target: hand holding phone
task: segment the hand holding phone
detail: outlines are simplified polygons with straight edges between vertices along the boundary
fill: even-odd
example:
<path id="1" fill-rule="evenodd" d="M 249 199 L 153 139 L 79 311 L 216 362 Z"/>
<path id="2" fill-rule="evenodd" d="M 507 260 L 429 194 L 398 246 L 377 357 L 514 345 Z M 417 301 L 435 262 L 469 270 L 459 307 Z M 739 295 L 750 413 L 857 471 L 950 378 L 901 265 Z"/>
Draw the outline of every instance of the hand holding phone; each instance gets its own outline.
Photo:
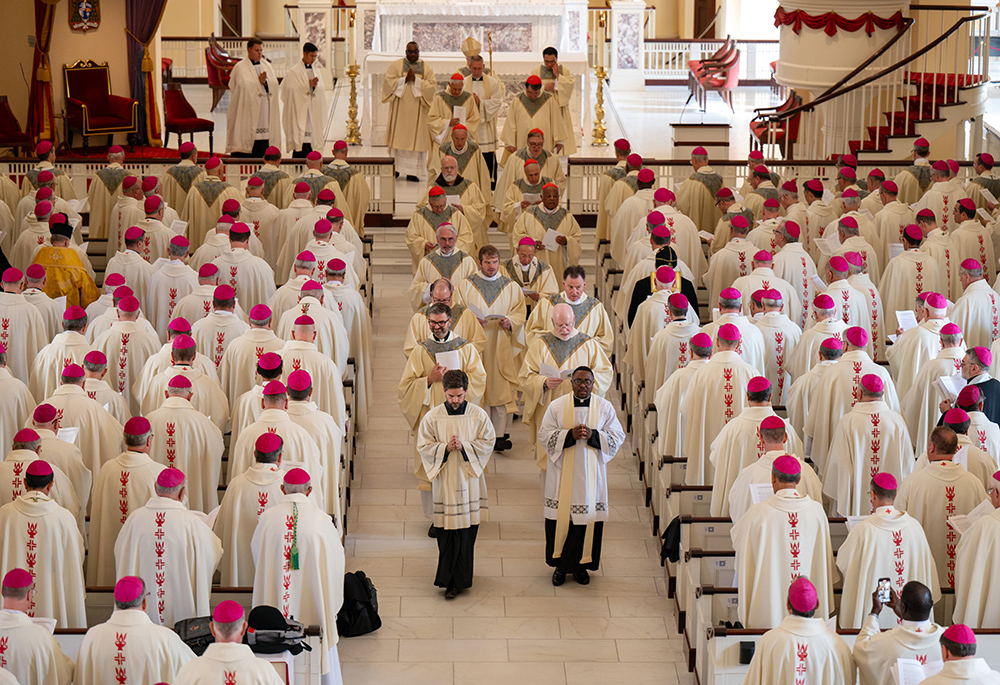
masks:
<path id="1" fill-rule="evenodd" d="M 890 578 L 880 578 L 878 581 L 877 589 L 879 597 L 879 601 L 884 604 L 888 604 L 890 602 L 891 594 L 891 582 Z"/>

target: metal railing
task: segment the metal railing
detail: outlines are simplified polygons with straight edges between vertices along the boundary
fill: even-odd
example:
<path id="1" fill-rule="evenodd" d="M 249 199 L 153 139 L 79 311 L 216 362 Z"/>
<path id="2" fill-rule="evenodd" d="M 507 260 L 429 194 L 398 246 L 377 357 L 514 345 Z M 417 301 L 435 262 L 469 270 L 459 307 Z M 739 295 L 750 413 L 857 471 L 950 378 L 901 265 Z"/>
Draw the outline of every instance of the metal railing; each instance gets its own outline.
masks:
<path id="1" fill-rule="evenodd" d="M 161 39 L 161 57 L 172 59 L 171 74 L 174 79 L 207 79 L 207 68 L 205 58 L 205 50 L 209 44 L 209 37 L 165 37 Z M 282 78 L 301 58 L 298 36 L 283 38 L 264 39 L 263 51 L 265 56 L 273 65 L 277 77 Z M 234 57 L 242 59 L 246 51 L 246 37 L 216 38 L 216 43 Z"/>
<path id="2" fill-rule="evenodd" d="M 688 61 L 706 59 L 723 46 L 724 40 L 672 40 L 646 39 L 645 44 L 645 76 L 647 84 L 664 85 L 685 85 L 688 81 Z M 736 40 L 738 47 L 741 51 L 739 82 L 750 85 L 770 83 L 772 74 L 770 63 L 779 59 L 779 42 L 767 40 Z"/>
<path id="3" fill-rule="evenodd" d="M 371 192 L 367 213 L 392 216 L 395 204 L 394 157 L 359 157 L 350 159 L 350 163 L 362 171 L 367 181 Z M 56 159 L 55 167 L 64 171 L 69 175 L 78 198 L 86 198 L 90 181 L 94 179 L 98 171 L 107 165 L 102 159 Z M 242 159 L 223 159 L 226 182 L 242 191 L 247 179 L 260 168 L 264 160 Z M 131 162 L 127 158 L 124 167 L 129 173 L 142 177 L 150 175 L 162 176 L 167 168 L 178 163 L 178 159 L 145 159 Z M 24 175 L 38 162 L 34 159 L 18 158 L 0 158 L 0 173 L 10 175 L 16 184 L 20 185 Z M 306 166 L 291 160 L 281 162 L 281 169 L 294 178 L 302 174 Z"/>

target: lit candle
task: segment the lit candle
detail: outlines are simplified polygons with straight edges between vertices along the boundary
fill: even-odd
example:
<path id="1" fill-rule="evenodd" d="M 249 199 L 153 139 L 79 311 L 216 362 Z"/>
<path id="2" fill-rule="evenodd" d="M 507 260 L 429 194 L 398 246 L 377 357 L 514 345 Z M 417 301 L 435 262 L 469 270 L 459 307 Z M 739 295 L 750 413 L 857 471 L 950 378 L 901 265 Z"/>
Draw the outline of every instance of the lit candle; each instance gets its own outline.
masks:
<path id="1" fill-rule="evenodd" d="M 349 26 L 350 30 L 349 34 L 350 48 L 350 57 L 349 64 L 355 64 L 356 56 L 356 25 L 355 10 L 351 9 L 349 13 Z"/>
<path id="2" fill-rule="evenodd" d="M 598 39 L 597 44 L 597 67 L 604 67 L 605 35 L 605 14 L 603 11 L 599 13 L 598 22 L 598 30 L 597 35 Z"/>

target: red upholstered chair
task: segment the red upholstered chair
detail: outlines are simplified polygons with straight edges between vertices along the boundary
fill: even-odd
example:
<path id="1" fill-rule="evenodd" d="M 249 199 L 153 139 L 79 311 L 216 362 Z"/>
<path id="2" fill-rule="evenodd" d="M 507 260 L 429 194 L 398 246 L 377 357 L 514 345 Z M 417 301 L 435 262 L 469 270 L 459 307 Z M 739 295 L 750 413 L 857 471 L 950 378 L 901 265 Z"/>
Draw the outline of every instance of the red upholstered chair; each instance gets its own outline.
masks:
<path id="1" fill-rule="evenodd" d="M 0 147 L 13 148 L 13 149 L 22 148 L 26 151 L 25 154 L 29 154 L 32 147 L 32 142 L 30 137 L 22 131 L 19 123 L 9 105 L 7 96 L 0 94 Z"/>
<path id="2" fill-rule="evenodd" d="M 166 86 L 164 97 L 165 119 L 165 130 L 166 134 L 164 146 L 168 148 L 170 133 L 177 133 L 179 145 L 183 134 L 190 134 L 193 143 L 193 133 L 208 131 L 210 140 L 209 153 L 213 153 L 213 143 L 214 121 L 198 118 L 194 109 L 186 99 L 179 83 L 171 83 Z"/>
<path id="3" fill-rule="evenodd" d="M 66 113 L 69 136 L 68 144 L 72 148 L 72 138 L 74 130 L 84 137 L 84 149 L 86 149 L 88 136 L 107 135 L 109 147 L 113 142 L 114 133 L 135 134 L 138 129 L 138 104 L 136 100 L 111 94 L 108 62 L 97 64 L 89 60 L 81 60 L 71 65 L 67 64 L 63 67 L 66 95 Z"/>
<path id="4" fill-rule="evenodd" d="M 705 75 L 697 80 L 701 91 L 701 108 L 704 112 L 707 102 L 707 96 L 709 92 L 714 91 L 719 92 L 721 98 L 734 111 L 732 96 L 732 91 L 738 86 L 739 74 L 740 50 L 735 50 L 732 56 L 725 62 L 720 64 L 716 67 L 707 70 Z"/>
<path id="5" fill-rule="evenodd" d="M 225 93 L 229 88 L 230 73 L 236 62 L 231 62 L 225 59 L 221 59 L 216 55 L 211 47 L 205 48 L 208 83 L 213 92 L 213 99 L 211 111 L 213 111 Z"/>

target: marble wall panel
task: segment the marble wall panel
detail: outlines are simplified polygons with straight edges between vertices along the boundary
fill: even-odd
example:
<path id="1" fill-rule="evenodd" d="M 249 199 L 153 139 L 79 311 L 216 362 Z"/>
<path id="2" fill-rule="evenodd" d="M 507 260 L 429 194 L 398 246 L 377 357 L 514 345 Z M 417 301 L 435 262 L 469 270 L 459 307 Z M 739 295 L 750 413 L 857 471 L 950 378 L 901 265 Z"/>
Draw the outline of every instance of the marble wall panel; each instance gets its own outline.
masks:
<path id="1" fill-rule="evenodd" d="M 315 63 L 318 68 L 323 68 L 327 67 L 327 56 L 329 52 L 328 40 L 329 36 L 328 20 L 329 12 L 304 12 L 304 25 L 302 29 L 305 42 L 311 42 L 317 46 L 318 50 L 318 55 Z"/>
<path id="2" fill-rule="evenodd" d="M 640 28 L 640 15 L 636 13 L 627 13 L 620 16 L 617 23 L 617 37 L 618 41 L 617 56 L 617 69 L 639 69 L 638 60 Z"/>
<path id="3" fill-rule="evenodd" d="M 365 10 L 363 17 L 363 29 L 364 33 L 363 44 L 365 50 L 371 50 L 373 41 L 374 31 L 376 16 L 376 12 L 373 8 L 372 10 Z"/>

